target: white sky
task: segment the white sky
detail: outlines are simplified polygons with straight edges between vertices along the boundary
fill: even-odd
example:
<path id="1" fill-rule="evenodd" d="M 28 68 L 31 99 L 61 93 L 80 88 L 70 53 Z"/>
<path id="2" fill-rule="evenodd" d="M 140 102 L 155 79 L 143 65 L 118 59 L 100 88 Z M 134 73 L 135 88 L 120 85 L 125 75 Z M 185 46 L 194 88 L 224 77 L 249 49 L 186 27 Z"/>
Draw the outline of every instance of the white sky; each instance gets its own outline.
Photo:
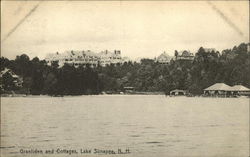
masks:
<path id="1" fill-rule="evenodd" d="M 174 55 L 174 50 L 181 50 L 186 49 L 195 52 L 201 46 L 209 48 L 215 48 L 220 51 L 223 49 L 230 48 L 243 42 L 249 42 L 249 1 L 211 1 L 211 3 L 204 1 L 133 1 L 99 1 L 95 2 L 87 1 L 44 1 L 40 3 L 36 1 L 1 1 L 1 55 L 13 59 L 17 55 L 24 53 L 28 54 L 31 58 L 36 56 L 43 58 L 48 53 L 52 53 L 57 51 L 62 52 L 66 50 L 78 50 L 89 49 L 98 52 L 105 49 L 110 50 L 118 49 L 122 51 L 122 56 L 127 56 L 133 59 L 140 57 L 148 57 L 152 58 L 161 54 L 164 50 L 170 55 Z M 7 34 L 30 12 L 30 10 L 39 3 L 39 5 L 10 35 L 6 38 Z M 223 15 L 221 15 L 211 6 L 214 5 Z"/>

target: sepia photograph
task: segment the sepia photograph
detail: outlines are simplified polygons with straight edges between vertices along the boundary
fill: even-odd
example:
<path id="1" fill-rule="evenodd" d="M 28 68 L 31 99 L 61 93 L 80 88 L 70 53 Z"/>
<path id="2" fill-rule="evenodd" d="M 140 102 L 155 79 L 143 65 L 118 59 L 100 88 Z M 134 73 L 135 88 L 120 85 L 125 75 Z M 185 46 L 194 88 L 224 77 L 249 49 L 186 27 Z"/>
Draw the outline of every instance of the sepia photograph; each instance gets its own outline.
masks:
<path id="1" fill-rule="evenodd" d="M 1 16 L 0 101 L 0 157 L 131 157 L 250 157 L 250 77 L 249 0 L 238 1 L 194 0 L 160 0 L 156 1 L 146 0 L 101 0 L 97 1 L 83 0 L 1 0 Z"/>

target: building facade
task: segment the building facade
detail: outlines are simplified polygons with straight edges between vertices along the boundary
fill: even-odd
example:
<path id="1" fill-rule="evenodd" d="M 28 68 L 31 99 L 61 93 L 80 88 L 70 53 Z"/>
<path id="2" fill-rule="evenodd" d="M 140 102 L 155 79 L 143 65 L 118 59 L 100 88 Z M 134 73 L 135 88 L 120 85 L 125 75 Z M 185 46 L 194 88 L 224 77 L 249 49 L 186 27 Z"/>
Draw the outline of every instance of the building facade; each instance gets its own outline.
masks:
<path id="1" fill-rule="evenodd" d="M 216 52 L 216 49 L 214 48 L 204 48 L 204 51 L 207 53 Z"/>
<path id="2" fill-rule="evenodd" d="M 163 64 L 169 64 L 171 60 L 173 57 L 169 56 L 165 51 L 163 53 L 158 56 L 155 60 L 157 62 Z"/>
<path id="3" fill-rule="evenodd" d="M 121 56 L 121 51 L 119 50 L 114 50 L 114 52 L 113 52 L 106 50 L 104 51 L 100 51 L 102 52 L 98 53 L 100 64 L 102 66 L 111 65 L 109 64 L 114 64 L 123 63 L 123 60 Z"/>
<path id="4" fill-rule="evenodd" d="M 194 54 L 189 51 L 185 50 L 178 52 L 178 54 L 176 56 L 176 60 L 184 60 L 193 61 L 194 59 Z"/>
<path id="5" fill-rule="evenodd" d="M 188 92 L 186 90 L 182 90 L 177 89 L 170 91 L 170 96 L 178 96 L 187 95 Z"/>
<path id="6" fill-rule="evenodd" d="M 73 51 L 67 51 L 63 53 L 56 53 L 48 54 L 45 59 L 46 60 L 48 65 L 52 65 L 53 62 L 57 62 L 59 66 L 60 67 L 61 67 L 65 64 L 74 65 L 75 67 L 79 67 L 80 65 L 87 66 L 85 65 L 90 65 L 91 67 L 95 67 L 99 65 L 104 66 L 112 64 L 124 63 L 124 59 L 121 56 L 121 51 L 119 50 L 114 50 L 113 52 L 106 50 L 99 53 L 94 53 L 94 52 L 89 50 L 85 51 L 75 51 L 71 50 Z"/>
<path id="7" fill-rule="evenodd" d="M 9 76 L 13 79 L 11 79 L 13 84 L 14 84 L 15 87 L 22 87 L 23 85 L 23 78 L 20 76 L 15 74 L 11 69 L 6 68 L 0 72 L 0 78 L 2 78 L 5 76 L 3 75 L 8 75 L 9 73 Z M 0 87 L 2 90 L 3 86 L 2 81 L 0 84 Z"/>

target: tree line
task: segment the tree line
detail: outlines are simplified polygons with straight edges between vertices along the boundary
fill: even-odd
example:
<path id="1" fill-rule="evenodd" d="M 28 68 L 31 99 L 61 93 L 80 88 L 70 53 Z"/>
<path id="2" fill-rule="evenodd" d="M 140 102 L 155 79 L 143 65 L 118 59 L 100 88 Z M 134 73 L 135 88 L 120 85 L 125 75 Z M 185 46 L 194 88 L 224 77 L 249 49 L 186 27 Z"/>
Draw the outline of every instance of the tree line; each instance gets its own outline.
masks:
<path id="1" fill-rule="evenodd" d="M 13 83 L 11 76 L 6 74 L 1 76 L 1 93 L 5 93 L 9 91 L 14 91 L 18 93 L 37 95 L 41 94 L 48 95 L 77 95 L 98 94 L 105 92 L 118 93 L 124 91 L 124 88 L 129 86 L 134 87 L 135 91 L 146 92 L 164 92 L 167 94 L 174 89 L 179 89 L 186 90 L 195 95 L 202 94 L 204 88 L 218 82 L 222 82 L 230 85 L 241 84 L 250 88 L 250 54 L 247 50 L 247 46 L 246 42 L 241 44 L 230 49 L 226 49 L 221 52 L 216 51 L 206 52 L 204 48 L 201 46 L 196 54 L 193 61 L 181 60 L 171 60 L 169 64 L 161 64 L 152 59 L 142 59 L 140 63 L 134 62 L 126 62 L 122 64 L 102 66 L 98 66 L 93 68 L 89 66 L 80 66 L 76 68 L 72 65 L 66 64 L 59 68 L 57 62 L 52 63 L 50 67 L 45 60 L 41 60 L 37 57 L 31 59 L 25 54 L 18 56 L 13 60 L 2 57 L 0 58 L 1 70 L 2 71 L 6 68 L 10 69 L 16 74 L 23 78 L 23 83 L 22 87 L 16 87 Z"/>

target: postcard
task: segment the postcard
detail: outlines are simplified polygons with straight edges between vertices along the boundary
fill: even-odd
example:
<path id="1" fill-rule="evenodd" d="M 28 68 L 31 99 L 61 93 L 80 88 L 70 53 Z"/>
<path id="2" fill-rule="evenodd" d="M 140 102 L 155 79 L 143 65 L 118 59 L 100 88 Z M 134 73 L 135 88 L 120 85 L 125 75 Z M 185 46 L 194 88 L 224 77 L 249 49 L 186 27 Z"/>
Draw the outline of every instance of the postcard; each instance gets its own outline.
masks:
<path id="1" fill-rule="evenodd" d="M 1 122 L 0 157 L 63 157 L 67 156 L 78 157 L 215 157 L 249 157 L 250 65 L 249 19 L 249 1 L 115 1 L 45 1 L 11 1 L 3 0 L 1 4 L 1 56 L 0 60 Z"/>

